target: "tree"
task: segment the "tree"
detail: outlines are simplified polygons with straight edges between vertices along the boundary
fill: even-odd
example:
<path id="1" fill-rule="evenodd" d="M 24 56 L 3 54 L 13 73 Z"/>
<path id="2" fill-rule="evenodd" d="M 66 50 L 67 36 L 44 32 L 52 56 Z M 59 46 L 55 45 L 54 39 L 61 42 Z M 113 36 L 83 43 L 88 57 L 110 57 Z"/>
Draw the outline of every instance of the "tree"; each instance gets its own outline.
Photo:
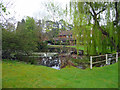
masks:
<path id="1" fill-rule="evenodd" d="M 0 17 L 1 17 L 0 21 L 4 22 L 10 20 L 8 19 L 12 17 L 10 16 L 9 18 L 10 11 L 9 13 L 8 8 L 10 8 L 14 5 L 12 1 L 8 1 L 2 0 L 0 2 Z M 6 18 L 6 16 L 7 16 L 7 17 Z"/>
<path id="2" fill-rule="evenodd" d="M 66 10 L 65 8 L 65 10 L 63 9 L 62 8 L 60 4 L 61 3 L 50 2 L 48 3 L 46 3 L 44 4 L 46 8 L 48 13 L 49 13 L 50 18 L 52 18 L 54 22 L 58 20 L 56 19 L 63 19 L 61 18 L 65 17 L 66 13 L 65 14 Z"/>
<path id="3" fill-rule="evenodd" d="M 85 52 L 86 52 L 90 55 L 102 54 L 115 51 L 119 51 L 120 49 L 119 45 L 120 41 L 118 41 L 119 31 L 118 29 L 119 25 L 118 21 L 119 19 L 119 12 L 120 14 L 118 7 L 119 2 L 70 2 L 70 13 L 72 13 L 74 17 L 73 19 L 74 25 L 74 35 L 77 39 L 78 43 L 80 40 L 81 39 L 76 37 L 76 36 L 81 37 L 81 33 L 83 36 L 83 40 Z M 102 17 L 103 11 L 106 18 L 104 18 Z M 104 24 L 100 24 L 102 21 L 106 23 Z M 91 22 L 92 18 L 94 22 Z M 79 34 L 79 35 L 76 34 L 80 33 Z M 79 42 L 78 45 L 79 47 Z M 111 16 L 112 14 L 112 18 Z"/>
<path id="4" fill-rule="evenodd" d="M 11 2 L 7 3 L 6 1 L 6 3 L 3 1 L 1 1 L 0 4 L 0 18 L 1 16 L 0 23 L 1 21 L 0 26 L 1 30 L 0 31 L 1 35 L 0 33 L 0 51 L 2 51 L 2 55 L 5 55 L 5 57 L 9 57 L 11 52 L 13 52 L 11 50 L 15 51 L 14 50 L 14 48 L 16 48 L 15 46 L 13 49 L 13 46 L 16 45 L 12 43 L 15 41 L 16 41 L 14 33 L 13 33 L 15 29 L 15 27 L 13 23 L 8 22 L 9 20 L 5 17 L 7 16 L 9 16 L 7 15 L 11 13 L 7 10 L 8 8 L 7 7 L 12 5 L 12 3 Z M 10 43 L 12 44 L 8 44 L 8 42 Z M 10 46 L 11 49 L 9 49 Z"/>
<path id="5" fill-rule="evenodd" d="M 34 19 L 30 17 L 26 17 L 28 18 L 25 20 L 23 19 L 21 23 L 19 21 L 16 31 L 16 33 L 19 38 L 21 42 L 21 50 L 26 53 L 29 54 L 29 53 L 34 51 L 35 49 L 36 51 L 37 41 L 38 40 L 37 31 L 36 24 Z"/>
<path id="6" fill-rule="evenodd" d="M 11 54 L 10 56 L 11 53 L 16 53 L 14 52 L 19 49 L 18 48 L 19 39 L 16 37 L 15 32 L 11 32 L 11 31 L 4 28 L 2 28 L 2 57 L 5 58 L 11 58 Z"/>
<path id="7" fill-rule="evenodd" d="M 5 58 L 9 58 L 11 57 L 11 53 L 12 54 L 18 55 L 16 54 L 22 55 L 20 54 L 24 55 L 27 54 L 25 55 L 30 55 L 31 53 L 37 49 L 38 36 L 37 35 L 38 31 L 36 27 L 36 24 L 34 19 L 30 17 L 26 17 L 28 18 L 25 20 L 23 18 L 21 22 L 18 22 L 18 25 L 16 30 L 12 30 L 11 28 L 3 28 L 2 31 L 2 36 L 3 40 L 2 38 L 3 48 L 3 57 Z"/>

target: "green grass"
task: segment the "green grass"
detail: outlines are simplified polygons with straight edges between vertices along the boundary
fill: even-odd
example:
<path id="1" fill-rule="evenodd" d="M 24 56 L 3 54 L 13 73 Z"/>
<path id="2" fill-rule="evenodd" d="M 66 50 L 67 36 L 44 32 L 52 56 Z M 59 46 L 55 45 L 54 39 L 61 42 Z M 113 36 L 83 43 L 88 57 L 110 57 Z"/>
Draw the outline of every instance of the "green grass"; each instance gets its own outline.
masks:
<path id="1" fill-rule="evenodd" d="M 76 46 L 64 45 L 49 45 L 47 46 L 54 47 L 61 47 L 65 46 L 66 47 L 77 48 Z M 80 45 L 79 48 L 79 50 L 84 50 L 84 46 L 82 45 Z"/>
<path id="2" fill-rule="evenodd" d="M 80 50 L 84 50 L 84 46 L 82 45 L 80 45 L 78 49 Z M 69 47 L 76 48 L 77 50 L 77 46 L 67 46 L 65 47 Z"/>
<path id="3" fill-rule="evenodd" d="M 2 64 L 2 84 L 3 88 L 117 88 L 118 86 L 118 63 L 115 63 L 115 64 L 103 67 L 93 68 L 93 70 L 88 69 L 84 70 L 73 67 L 67 67 L 63 69 L 59 70 L 53 69 L 49 67 L 41 66 L 37 66 L 23 63 L 15 61 L 3 61 Z"/>

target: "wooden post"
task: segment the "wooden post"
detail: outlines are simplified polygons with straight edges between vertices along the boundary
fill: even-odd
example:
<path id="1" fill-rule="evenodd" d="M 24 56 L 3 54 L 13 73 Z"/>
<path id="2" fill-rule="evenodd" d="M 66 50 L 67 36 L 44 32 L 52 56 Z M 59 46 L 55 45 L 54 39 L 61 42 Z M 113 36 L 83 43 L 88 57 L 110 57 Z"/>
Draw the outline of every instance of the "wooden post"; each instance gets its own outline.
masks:
<path id="1" fill-rule="evenodd" d="M 118 52 L 116 52 L 116 62 L 118 62 Z"/>
<path id="2" fill-rule="evenodd" d="M 92 56 L 90 56 L 90 69 L 92 69 Z"/>
<path id="3" fill-rule="evenodd" d="M 108 54 L 106 54 L 106 64 L 108 64 Z"/>

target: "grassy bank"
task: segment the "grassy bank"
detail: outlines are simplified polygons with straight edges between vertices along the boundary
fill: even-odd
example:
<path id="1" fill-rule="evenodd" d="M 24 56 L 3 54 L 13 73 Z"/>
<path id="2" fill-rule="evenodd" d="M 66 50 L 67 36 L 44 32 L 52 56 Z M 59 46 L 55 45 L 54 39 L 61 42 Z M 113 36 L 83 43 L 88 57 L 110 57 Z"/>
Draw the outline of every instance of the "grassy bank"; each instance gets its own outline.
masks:
<path id="1" fill-rule="evenodd" d="M 73 67 L 67 67 L 63 69 L 59 70 L 58 70 L 43 66 L 37 66 L 23 63 L 14 61 L 3 61 L 2 68 L 2 84 L 3 88 L 117 88 L 118 86 L 118 63 L 111 65 L 103 67 L 95 68 L 93 68 L 93 70 L 88 69 L 84 70 Z"/>
<path id="2" fill-rule="evenodd" d="M 75 44 L 74 46 L 68 45 L 47 45 L 50 47 L 54 47 L 59 48 L 64 46 L 67 47 L 76 48 L 77 50 L 77 46 Z M 85 51 L 84 50 L 84 45 L 79 45 L 78 49 L 81 50 Z M 111 51 L 111 49 L 108 49 L 108 53 L 116 53 L 116 51 Z M 95 49 L 98 51 L 98 48 Z"/>
<path id="3" fill-rule="evenodd" d="M 61 47 L 65 46 L 66 47 L 77 48 L 76 46 L 64 45 L 47 45 L 50 47 Z M 79 50 L 84 50 L 84 46 L 82 45 L 80 45 L 79 48 Z"/>

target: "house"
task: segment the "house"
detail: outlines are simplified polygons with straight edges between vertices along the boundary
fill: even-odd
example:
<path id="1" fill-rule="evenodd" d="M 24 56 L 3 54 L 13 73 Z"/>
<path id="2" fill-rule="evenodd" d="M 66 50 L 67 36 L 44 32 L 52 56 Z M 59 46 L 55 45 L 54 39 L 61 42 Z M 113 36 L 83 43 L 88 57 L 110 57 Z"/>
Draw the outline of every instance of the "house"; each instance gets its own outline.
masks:
<path id="1" fill-rule="evenodd" d="M 63 30 L 65 31 L 60 31 L 57 38 L 54 38 L 54 39 L 57 43 L 59 41 L 61 44 L 68 45 L 66 44 L 70 45 L 68 44 L 73 45 L 77 42 L 76 41 L 73 37 L 72 31 L 70 30 L 65 30 L 67 31 Z"/>

